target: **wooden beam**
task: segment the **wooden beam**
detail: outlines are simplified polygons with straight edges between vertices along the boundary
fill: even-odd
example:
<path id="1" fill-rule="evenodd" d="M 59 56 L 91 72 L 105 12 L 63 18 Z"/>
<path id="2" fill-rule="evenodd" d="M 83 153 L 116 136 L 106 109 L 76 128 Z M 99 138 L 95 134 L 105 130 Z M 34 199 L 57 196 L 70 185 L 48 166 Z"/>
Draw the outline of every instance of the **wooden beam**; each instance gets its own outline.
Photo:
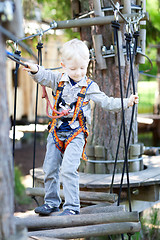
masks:
<path id="1" fill-rule="evenodd" d="M 86 214 L 81 215 L 61 216 L 56 216 L 40 217 L 34 217 L 19 218 L 15 218 L 16 222 L 16 224 L 22 224 L 28 228 L 28 230 L 32 230 L 49 229 L 72 227 L 83 226 L 94 225 L 99 224 L 110 223 L 131 222 L 138 222 L 139 220 L 139 216 L 138 212 L 121 212 L 121 214 L 118 212 L 115 212 L 111 213 L 106 213 Z"/>
<path id="2" fill-rule="evenodd" d="M 46 230 L 31 232 L 28 233 L 29 236 L 38 236 L 51 237 L 55 237 L 65 239 L 79 238 L 84 237 L 82 238 L 91 237 L 102 236 L 118 234 L 127 233 L 134 234 L 135 232 L 139 232 L 141 228 L 141 224 L 140 222 L 136 223 L 130 222 L 125 222 L 123 223 L 116 223 L 106 224 L 102 224 L 87 226 L 68 228 L 58 229 L 50 230 Z"/>
<path id="3" fill-rule="evenodd" d="M 31 236 L 27 239 L 30 240 L 60 240 L 60 238 L 53 238 L 43 237 Z"/>
<path id="4" fill-rule="evenodd" d="M 114 16 L 106 16 L 102 17 L 98 17 L 90 18 L 78 19 L 62 21 L 57 21 L 55 24 L 54 30 L 55 29 L 63 29 L 79 27 L 83 27 L 96 25 L 100 25 L 111 24 L 111 21 L 115 21 Z M 126 18 L 131 18 L 140 16 L 136 13 L 131 13 L 133 14 L 124 14 L 125 19 Z M 140 20 L 148 20 L 148 15 L 147 13 L 143 13 L 146 15 Z M 119 22 L 124 22 L 124 21 L 120 16 L 119 18 Z"/>
<path id="5" fill-rule="evenodd" d="M 80 191 L 80 199 L 84 200 L 99 201 L 106 201 L 114 203 L 117 200 L 118 196 L 117 194 L 104 193 L 100 192 L 92 192 L 84 191 Z M 39 196 L 44 197 L 45 192 L 44 188 L 27 188 L 26 190 L 26 194 L 29 196 Z M 64 197 L 63 192 L 64 191 L 60 190 L 60 195 L 63 199 Z"/>
<path id="6" fill-rule="evenodd" d="M 115 206 L 111 205 L 113 206 L 103 206 L 103 203 L 101 203 L 99 204 L 90 206 L 84 207 L 80 209 L 80 214 L 85 214 L 100 213 L 108 213 L 113 212 L 111 213 L 115 212 L 126 211 L 126 209 L 125 205 Z"/>

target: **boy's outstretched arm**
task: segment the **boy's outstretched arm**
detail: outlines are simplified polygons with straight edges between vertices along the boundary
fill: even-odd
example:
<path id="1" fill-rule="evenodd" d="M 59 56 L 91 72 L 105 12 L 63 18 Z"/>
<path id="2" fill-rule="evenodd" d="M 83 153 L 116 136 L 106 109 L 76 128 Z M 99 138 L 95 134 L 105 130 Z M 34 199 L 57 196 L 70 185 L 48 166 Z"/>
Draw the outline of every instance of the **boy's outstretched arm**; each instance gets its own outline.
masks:
<path id="1" fill-rule="evenodd" d="M 39 69 L 39 68 L 37 64 L 29 63 L 30 62 L 26 62 L 24 63 L 28 66 L 26 67 L 25 67 L 22 69 L 28 72 L 35 73 L 37 73 Z"/>
<path id="2" fill-rule="evenodd" d="M 135 104 L 133 103 L 138 104 L 139 102 L 139 98 L 138 94 L 133 95 L 133 94 L 129 97 L 128 106 L 129 107 L 131 107 Z"/>

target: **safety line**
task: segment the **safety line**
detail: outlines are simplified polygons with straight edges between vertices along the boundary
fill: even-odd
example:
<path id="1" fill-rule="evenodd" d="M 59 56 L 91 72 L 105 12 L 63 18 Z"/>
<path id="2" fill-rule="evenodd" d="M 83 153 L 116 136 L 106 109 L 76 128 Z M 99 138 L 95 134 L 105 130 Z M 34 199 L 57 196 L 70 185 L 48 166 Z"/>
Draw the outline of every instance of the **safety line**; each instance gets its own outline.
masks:
<path id="1" fill-rule="evenodd" d="M 129 53 L 130 67 L 132 79 L 133 94 L 135 95 L 135 85 L 134 80 L 133 69 L 131 53 L 131 45 L 130 47 L 131 36 L 130 34 L 126 34 L 126 41 L 128 45 Z M 133 119 L 135 110 L 135 103 L 132 108 L 132 113 L 131 118 L 129 131 L 127 144 L 126 147 L 126 151 L 128 152 L 130 140 L 132 128 L 133 123 Z M 125 171 L 125 166 L 126 168 L 126 172 L 128 173 L 128 164 L 128 160 L 124 162 L 122 174 L 120 188 L 119 194 L 119 198 L 120 198 L 120 197 L 122 189 L 123 180 Z M 131 206 L 131 196 L 129 182 L 129 174 L 128 174 L 127 175 L 128 191 L 129 207 L 130 211 L 132 211 Z M 118 204 L 120 200 L 120 199 L 119 200 L 118 198 Z"/>
<path id="2" fill-rule="evenodd" d="M 0 32 L 1 32 L 10 39 L 15 42 L 19 41 L 18 40 L 17 37 L 10 32 L 6 29 L 0 25 Z M 36 59 L 37 62 L 38 59 L 37 57 L 33 52 L 25 43 L 21 42 L 17 43 L 23 48 Z"/>
<path id="3" fill-rule="evenodd" d="M 115 173 L 116 169 L 116 165 L 117 163 L 119 150 L 121 137 L 122 133 L 122 121 L 121 124 L 119 136 L 117 147 L 115 159 L 115 163 L 113 173 L 113 175 L 110 188 L 110 193 L 113 193 L 113 186 Z M 136 53 L 138 38 L 138 33 L 137 31 L 137 36 L 135 35 L 134 49 L 132 57 L 132 63 L 133 61 Z M 131 68 L 130 70 L 128 83 L 127 86 L 126 97 L 127 99 L 128 95 L 130 87 L 131 73 Z"/>
<path id="4" fill-rule="evenodd" d="M 160 79 L 160 76 L 158 76 L 150 74 L 145 73 L 142 71 L 139 72 L 139 73 L 146 76 L 153 78 L 155 78 Z"/>
<path id="5" fill-rule="evenodd" d="M 22 65 L 27 68 L 28 66 L 28 65 L 18 60 L 10 55 L 7 55 L 8 58 L 14 61 L 18 64 Z"/>
<path id="6" fill-rule="evenodd" d="M 36 144 L 37 128 L 36 130 L 37 124 L 37 119 L 38 103 L 38 95 L 39 85 L 37 82 L 36 95 L 36 99 L 35 114 L 35 125 L 34 138 L 33 153 L 33 167 L 32 182 L 33 180 L 32 185 L 34 189 L 35 183 L 35 170 L 36 154 Z M 42 65 L 42 53 L 41 49 L 43 48 L 43 43 L 39 42 L 38 42 L 37 46 L 38 52 L 38 63 L 41 67 Z M 38 206 L 39 206 L 39 202 L 37 200 L 35 196 L 32 196 L 33 200 L 34 199 Z"/>
<path id="7" fill-rule="evenodd" d="M 123 88 L 121 74 L 120 57 L 119 47 L 118 30 L 120 28 L 120 24 L 116 21 L 113 21 L 112 23 L 112 27 L 114 28 L 116 40 L 117 48 L 118 64 L 119 76 L 120 86 L 121 100 L 122 112 L 121 110 L 122 114 L 122 126 L 124 141 L 125 156 L 124 159 L 126 163 L 127 163 L 128 159 L 127 154 L 128 156 L 127 149 L 127 143 L 126 139 L 125 122 L 124 111 L 123 94 Z M 127 182 L 128 192 L 130 192 L 129 178 L 128 169 L 128 167 L 126 172 L 127 176 Z M 120 203 L 120 192 L 119 195 L 117 205 L 121 204 Z M 129 198 L 129 208 L 131 212 L 131 203 Z M 129 196 L 127 197 L 130 197 L 130 193 Z M 127 165 L 129 164 L 125 164 Z"/>
<path id="8" fill-rule="evenodd" d="M 14 98 L 14 112 L 13 116 L 14 114 L 13 119 L 13 151 L 12 149 L 13 153 L 13 165 L 14 165 L 15 149 L 15 134 L 16 118 L 17 102 L 17 95 L 18 79 L 18 73 L 19 65 L 16 61 L 16 67 L 14 73 L 15 77 L 14 81 L 15 79 L 14 83 L 15 87 Z M 22 51 L 16 51 L 15 53 L 20 56 L 21 52 Z"/>

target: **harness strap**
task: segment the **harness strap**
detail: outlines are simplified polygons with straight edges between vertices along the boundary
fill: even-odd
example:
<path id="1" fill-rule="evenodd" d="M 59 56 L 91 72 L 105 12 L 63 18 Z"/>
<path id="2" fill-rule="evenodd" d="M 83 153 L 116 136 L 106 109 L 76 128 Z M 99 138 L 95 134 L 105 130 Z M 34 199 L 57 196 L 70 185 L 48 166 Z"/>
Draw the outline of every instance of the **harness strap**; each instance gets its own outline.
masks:
<path id="1" fill-rule="evenodd" d="M 57 110 L 57 107 L 58 101 L 64 86 L 64 82 L 62 81 L 58 83 L 60 84 L 58 85 L 59 89 L 57 88 L 56 96 L 55 97 L 55 101 L 53 109 L 56 110 Z M 49 132 L 51 132 L 55 127 L 57 122 L 57 118 L 54 118 L 52 122 L 51 127 Z M 58 115 L 54 110 L 52 113 L 52 117 L 53 115 L 54 117 Z"/>
<path id="2" fill-rule="evenodd" d="M 52 133 L 53 139 L 56 144 L 56 146 L 63 154 L 65 150 L 69 143 L 79 134 L 83 131 L 84 132 L 85 140 L 85 144 L 83 148 L 82 156 L 83 160 L 87 161 L 88 159 L 87 155 L 85 151 L 85 149 L 87 142 L 87 138 L 89 134 L 89 133 L 86 127 L 84 127 L 85 125 L 85 121 L 84 116 L 82 110 L 78 117 L 80 122 L 81 122 L 79 127 L 75 129 L 72 131 L 71 132 L 65 140 L 66 141 L 62 141 L 58 138 L 56 130 L 56 127 Z"/>
<path id="3" fill-rule="evenodd" d="M 83 150 L 82 157 L 84 160 L 88 160 L 87 156 L 85 152 L 85 147 L 87 143 L 87 138 L 89 134 L 89 133 L 86 126 L 86 120 L 83 113 L 82 107 L 87 105 L 89 101 L 84 102 L 85 95 L 87 90 L 92 83 L 93 81 L 89 79 L 87 79 L 87 87 L 83 87 L 78 95 L 78 98 L 73 116 L 73 117 L 69 125 L 75 122 L 75 121 L 79 120 L 79 127 L 71 131 L 71 132 L 67 138 L 66 137 L 65 141 L 61 141 L 58 137 L 57 133 L 56 128 L 57 119 L 53 119 L 52 123 L 50 127 L 49 132 L 52 133 L 53 138 L 57 148 L 63 153 L 68 145 L 77 135 L 83 131 L 84 132 L 85 140 L 85 144 Z M 58 105 L 58 101 L 63 90 L 64 84 L 64 82 L 60 82 L 58 86 L 56 94 L 55 99 L 54 109 L 57 109 Z M 54 116 L 57 114 L 53 112 Z"/>
<path id="4" fill-rule="evenodd" d="M 86 87 L 82 87 L 82 88 L 79 94 L 78 93 L 78 98 L 75 109 L 74 114 L 72 120 L 69 124 L 70 125 L 75 122 L 78 116 L 80 110 L 82 109 L 85 96 L 86 92 L 91 84 L 92 84 L 93 81 L 91 79 L 87 79 L 87 82 L 88 86 Z"/>

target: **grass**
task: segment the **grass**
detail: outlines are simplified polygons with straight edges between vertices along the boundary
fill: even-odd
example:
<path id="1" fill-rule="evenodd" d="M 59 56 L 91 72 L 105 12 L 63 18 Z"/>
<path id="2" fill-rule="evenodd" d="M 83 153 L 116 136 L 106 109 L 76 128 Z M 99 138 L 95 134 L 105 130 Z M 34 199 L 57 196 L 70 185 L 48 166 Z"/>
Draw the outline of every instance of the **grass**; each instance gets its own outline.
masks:
<path id="1" fill-rule="evenodd" d="M 31 200 L 26 194 L 25 191 L 25 187 L 22 183 L 22 176 L 21 172 L 19 168 L 15 166 L 15 170 L 14 168 L 15 174 L 15 183 L 14 190 L 15 204 L 23 205 L 24 204 L 30 204 Z"/>
<path id="2" fill-rule="evenodd" d="M 139 100 L 138 109 L 138 113 L 153 113 L 155 100 L 155 95 L 157 88 L 157 82 L 155 81 L 139 81 L 138 84 L 138 90 Z"/>

